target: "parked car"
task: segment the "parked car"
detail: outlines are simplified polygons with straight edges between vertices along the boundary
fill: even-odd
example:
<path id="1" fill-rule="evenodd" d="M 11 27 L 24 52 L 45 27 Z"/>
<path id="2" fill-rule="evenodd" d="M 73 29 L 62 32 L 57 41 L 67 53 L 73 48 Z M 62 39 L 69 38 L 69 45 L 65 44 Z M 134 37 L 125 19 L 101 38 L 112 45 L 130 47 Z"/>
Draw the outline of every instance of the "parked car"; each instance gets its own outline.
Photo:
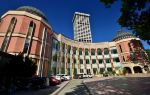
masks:
<path id="1" fill-rule="evenodd" d="M 56 79 L 54 76 L 52 76 L 49 78 L 49 82 L 51 86 L 53 86 L 57 85 L 61 83 L 61 81 Z"/>
<path id="2" fill-rule="evenodd" d="M 65 74 L 57 74 L 57 76 L 61 76 L 62 79 L 66 80 L 70 80 L 70 76 Z"/>
<path id="3" fill-rule="evenodd" d="M 81 79 L 89 77 L 86 75 L 88 74 L 81 73 L 79 74 L 77 74 L 73 77 L 76 79 Z"/>
<path id="4" fill-rule="evenodd" d="M 87 74 L 87 75 L 88 78 L 92 78 L 94 76 L 91 74 Z"/>
<path id="5" fill-rule="evenodd" d="M 54 75 L 56 76 L 52 76 L 55 77 L 57 80 L 62 81 L 65 79 L 63 78 L 59 75 Z"/>
<path id="6" fill-rule="evenodd" d="M 48 85 L 49 87 L 49 81 L 47 80 L 50 80 L 46 77 L 42 77 L 36 76 L 37 77 L 33 77 L 31 81 L 31 86 L 33 89 L 46 88 Z"/>

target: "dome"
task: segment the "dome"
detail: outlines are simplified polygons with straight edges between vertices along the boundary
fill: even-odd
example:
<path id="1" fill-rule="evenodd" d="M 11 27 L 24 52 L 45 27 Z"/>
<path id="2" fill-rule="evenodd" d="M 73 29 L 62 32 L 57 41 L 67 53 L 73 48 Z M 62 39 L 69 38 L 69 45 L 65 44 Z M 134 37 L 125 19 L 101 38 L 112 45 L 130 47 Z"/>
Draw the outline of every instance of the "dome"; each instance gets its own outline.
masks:
<path id="1" fill-rule="evenodd" d="M 40 10 L 30 6 L 23 6 L 18 8 L 15 10 L 20 11 L 25 11 L 30 13 L 41 17 L 46 21 L 48 21 L 46 17 L 43 12 L 40 11 Z"/>
<path id="2" fill-rule="evenodd" d="M 128 38 L 135 38 L 135 37 L 132 33 L 119 31 L 115 37 L 114 36 L 113 41 L 116 41 Z"/>

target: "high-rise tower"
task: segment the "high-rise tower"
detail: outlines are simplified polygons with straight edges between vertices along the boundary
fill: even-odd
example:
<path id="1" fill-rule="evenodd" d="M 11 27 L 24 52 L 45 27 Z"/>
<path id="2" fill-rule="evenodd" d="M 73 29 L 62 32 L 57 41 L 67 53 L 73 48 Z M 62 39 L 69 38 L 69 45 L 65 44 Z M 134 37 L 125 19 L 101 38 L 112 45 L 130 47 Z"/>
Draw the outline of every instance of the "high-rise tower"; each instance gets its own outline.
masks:
<path id="1" fill-rule="evenodd" d="M 92 42 L 92 38 L 90 26 L 90 22 L 89 19 L 90 15 L 88 14 L 77 12 L 76 11 L 73 18 L 73 22 L 74 34 L 74 40 L 81 42 L 85 42 L 90 43 Z"/>

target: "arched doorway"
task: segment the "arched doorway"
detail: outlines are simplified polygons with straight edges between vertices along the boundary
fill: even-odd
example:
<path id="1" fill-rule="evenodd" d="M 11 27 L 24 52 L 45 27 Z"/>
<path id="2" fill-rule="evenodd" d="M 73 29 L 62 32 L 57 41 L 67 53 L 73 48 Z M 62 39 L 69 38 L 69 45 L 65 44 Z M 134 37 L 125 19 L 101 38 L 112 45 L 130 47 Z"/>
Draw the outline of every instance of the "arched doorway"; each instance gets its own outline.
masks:
<path id="1" fill-rule="evenodd" d="M 130 67 L 124 67 L 123 71 L 124 69 L 124 73 L 131 74 L 132 73 Z"/>
<path id="2" fill-rule="evenodd" d="M 142 73 L 142 70 L 140 66 L 135 66 L 134 68 L 133 66 L 134 73 Z"/>

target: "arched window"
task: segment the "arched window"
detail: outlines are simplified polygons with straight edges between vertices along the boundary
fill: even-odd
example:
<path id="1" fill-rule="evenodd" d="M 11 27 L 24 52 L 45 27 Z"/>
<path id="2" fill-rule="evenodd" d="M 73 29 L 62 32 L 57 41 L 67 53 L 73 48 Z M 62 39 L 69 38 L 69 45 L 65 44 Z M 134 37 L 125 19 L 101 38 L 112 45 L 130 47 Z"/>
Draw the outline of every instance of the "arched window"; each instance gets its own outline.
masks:
<path id="1" fill-rule="evenodd" d="M 28 32 L 26 36 L 25 42 L 23 50 L 23 52 L 28 54 L 30 51 L 30 46 L 32 39 L 31 41 L 33 34 L 34 36 L 34 33 L 36 26 L 34 22 L 32 20 L 29 25 Z"/>
<path id="2" fill-rule="evenodd" d="M 15 26 L 17 22 L 17 19 L 14 17 L 13 17 L 10 22 L 8 29 L 4 38 L 1 48 L 1 50 L 5 52 L 6 50 L 7 52 L 8 45 L 12 34 L 14 30 Z"/>

